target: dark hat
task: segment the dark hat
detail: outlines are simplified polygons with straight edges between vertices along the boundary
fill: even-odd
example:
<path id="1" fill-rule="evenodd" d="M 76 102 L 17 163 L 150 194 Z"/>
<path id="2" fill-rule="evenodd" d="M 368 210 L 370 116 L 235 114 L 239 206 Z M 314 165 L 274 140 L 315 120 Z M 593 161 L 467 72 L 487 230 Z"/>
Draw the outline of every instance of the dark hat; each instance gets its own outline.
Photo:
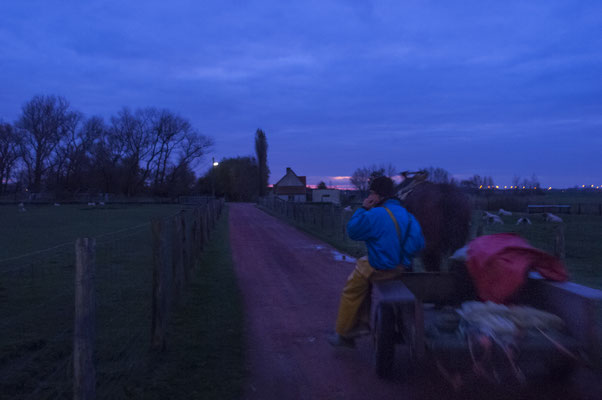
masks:
<path id="1" fill-rule="evenodd" d="M 373 191 L 382 197 L 387 198 L 394 196 L 394 188 L 393 181 L 389 177 L 381 176 L 373 179 L 370 185 L 370 190 Z"/>

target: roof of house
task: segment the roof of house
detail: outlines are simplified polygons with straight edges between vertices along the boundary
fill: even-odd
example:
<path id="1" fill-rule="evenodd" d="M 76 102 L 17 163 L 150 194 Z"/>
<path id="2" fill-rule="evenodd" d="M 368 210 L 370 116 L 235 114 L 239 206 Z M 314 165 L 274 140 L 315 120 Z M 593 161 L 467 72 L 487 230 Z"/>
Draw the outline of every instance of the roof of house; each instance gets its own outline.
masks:
<path id="1" fill-rule="evenodd" d="M 278 195 L 285 195 L 306 194 L 306 176 L 297 176 L 291 168 L 287 168 L 287 172 L 274 186 L 274 193 Z"/>

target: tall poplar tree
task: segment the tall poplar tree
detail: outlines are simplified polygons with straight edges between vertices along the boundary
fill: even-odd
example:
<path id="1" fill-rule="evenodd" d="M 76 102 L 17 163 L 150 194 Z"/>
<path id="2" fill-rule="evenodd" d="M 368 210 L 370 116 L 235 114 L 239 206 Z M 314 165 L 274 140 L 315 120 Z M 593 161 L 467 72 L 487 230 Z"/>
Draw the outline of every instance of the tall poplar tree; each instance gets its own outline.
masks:
<path id="1" fill-rule="evenodd" d="M 267 152 L 268 146 L 266 136 L 264 132 L 260 129 L 257 129 L 255 136 L 255 148 L 257 157 L 258 169 L 258 180 L 259 196 L 264 196 L 266 193 L 268 182 L 269 175 L 270 171 L 267 165 Z"/>

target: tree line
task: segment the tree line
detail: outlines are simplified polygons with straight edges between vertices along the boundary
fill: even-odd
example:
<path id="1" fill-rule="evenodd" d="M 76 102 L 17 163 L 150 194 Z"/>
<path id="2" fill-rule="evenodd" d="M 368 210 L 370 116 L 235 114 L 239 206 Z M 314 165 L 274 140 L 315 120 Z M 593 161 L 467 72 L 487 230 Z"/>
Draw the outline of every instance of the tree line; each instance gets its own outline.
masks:
<path id="1" fill-rule="evenodd" d="M 491 176 L 481 176 L 476 174 L 466 179 L 460 180 L 455 179 L 445 168 L 431 166 L 420 169 L 428 172 L 428 180 L 435 183 L 444 183 L 458 186 L 468 191 L 474 191 L 491 190 L 496 189 L 495 182 Z M 400 174 L 392 164 L 383 164 L 379 165 L 373 164 L 373 165 L 357 168 L 353 173 L 350 179 L 351 184 L 364 195 L 368 193 L 370 184 L 374 178 L 381 176 L 386 176 L 393 178 Z M 541 190 L 541 186 L 537 177 L 534 173 L 531 178 L 522 178 L 518 176 L 514 176 L 512 183 L 513 189 L 518 190 L 522 189 L 537 190 Z"/>
<path id="2" fill-rule="evenodd" d="M 37 95 L 23 105 L 20 115 L 14 123 L 0 122 L 0 195 L 11 191 L 50 192 L 60 195 L 83 193 L 111 193 L 132 196 L 146 194 L 163 196 L 190 193 L 198 183 L 193 169 L 213 145 L 213 140 L 202 134 L 185 118 L 169 110 L 150 107 L 132 110 L 125 106 L 106 121 L 102 117 L 94 116 L 87 118 L 80 112 L 74 109 L 64 97 L 51 95 Z"/>
<path id="3" fill-rule="evenodd" d="M 257 129 L 255 133 L 255 156 L 242 156 L 222 158 L 217 165 L 211 168 L 199 181 L 199 190 L 202 192 L 212 192 L 219 196 L 223 196 L 229 201 L 255 201 L 258 197 L 266 195 L 270 171 L 267 161 L 268 147 L 267 138 L 265 132 L 261 129 Z"/>

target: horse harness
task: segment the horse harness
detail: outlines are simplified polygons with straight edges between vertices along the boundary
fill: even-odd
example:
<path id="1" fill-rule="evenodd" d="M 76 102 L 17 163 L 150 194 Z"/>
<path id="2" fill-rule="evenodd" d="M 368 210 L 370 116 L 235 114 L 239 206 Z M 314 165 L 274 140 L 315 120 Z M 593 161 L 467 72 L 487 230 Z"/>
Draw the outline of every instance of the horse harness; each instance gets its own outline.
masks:
<path id="1" fill-rule="evenodd" d="M 402 241 L 399 224 L 393 214 L 387 207 L 383 206 L 383 207 L 387 212 L 392 220 L 395 226 L 400 243 L 400 250 L 402 254 L 402 258 L 403 256 L 404 248 L 408 238 L 412 224 L 412 217 L 408 218 L 408 222 L 403 239 Z M 403 257 L 402 260 L 403 262 Z"/>

